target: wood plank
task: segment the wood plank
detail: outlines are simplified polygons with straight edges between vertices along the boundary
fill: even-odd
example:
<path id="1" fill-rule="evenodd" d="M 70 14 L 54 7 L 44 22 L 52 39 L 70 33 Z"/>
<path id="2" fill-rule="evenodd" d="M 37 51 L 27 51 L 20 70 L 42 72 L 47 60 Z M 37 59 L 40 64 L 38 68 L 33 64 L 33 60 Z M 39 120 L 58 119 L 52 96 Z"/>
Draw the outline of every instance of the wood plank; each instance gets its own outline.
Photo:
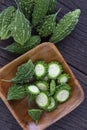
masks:
<path id="1" fill-rule="evenodd" d="M 85 95 L 86 95 L 87 95 L 87 71 L 87 49 L 87 16 L 86 18 L 87 12 L 87 0 L 57 0 L 59 1 L 57 7 L 58 8 L 62 7 L 62 11 L 63 12 L 59 13 L 58 18 L 59 19 L 66 13 L 71 10 L 73 10 L 77 8 L 79 8 L 82 10 L 82 14 L 81 14 L 79 23 L 71 35 L 61 42 L 57 44 L 57 46 L 64 57 L 79 80 L 84 89 Z M 70 114 L 50 127 L 46 130 L 86 130 L 87 128 L 87 114 L 86 116 L 87 110 L 87 96 L 86 97 L 84 102 L 75 110 Z M 2 101 L 0 99 L 0 130 L 22 130 L 18 124 L 12 116 Z M 0 50 L 0 64 L 1 68 L 3 66 L 12 60 L 17 57 L 13 54 L 6 51 L 3 51 L 1 48 Z M 6 6 L 14 4 L 14 1 L 12 4 L 12 0 L 0 0 L 0 2 L 4 1 L 5 2 L 4 4 L 0 4 L 0 11 L 7 7 Z M 4 47 L 8 45 L 10 41 L 6 42 L 8 41 L 2 42 L 4 41 L 0 42 L 0 46 L 2 46 Z"/>

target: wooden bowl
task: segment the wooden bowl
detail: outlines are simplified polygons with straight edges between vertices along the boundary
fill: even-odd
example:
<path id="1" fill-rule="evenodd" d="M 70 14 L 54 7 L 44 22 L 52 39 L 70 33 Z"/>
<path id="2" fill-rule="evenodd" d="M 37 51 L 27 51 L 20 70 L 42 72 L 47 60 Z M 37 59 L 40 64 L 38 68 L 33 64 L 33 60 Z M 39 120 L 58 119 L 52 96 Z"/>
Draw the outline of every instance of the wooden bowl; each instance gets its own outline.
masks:
<path id="1" fill-rule="evenodd" d="M 83 100 L 84 98 L 84 94 L 82 89 L 79 83 L 72 72 L 67 64 L 58 50 L 52 43 L 44 43 L 40 45 L 28 52 L 16 59 L 2 68 L 0 70 L 0 79 L 11 79 L 15 74 L 18 66 L 26 62 L 30 59 L 34 62 L 38 60 L 45 60 L 46 62 L 55 61 L 55 60 L 61 63 L 65 72 L 69 74 L 71 78 L 69 83 L 72 88 L 72 93 L 71 97 L 66 103 L 60 104 L 57 108 L 57 109 L 52 112 L 48 113 L 44 112 L 40 120 L 38 125 L 36 125 L 28 115 L 27 111 L 28 109 L 27 98 L 21 99 L 23 100 L 15 101 L 7 101 L 6 99 L 8 90 L 12 83 L 0 82 L 0 95 L 2 99 L 6 105 L 20 125 L 24 130 L 42 130 L 46 128 L 66 115 L 76 108 Z"/>

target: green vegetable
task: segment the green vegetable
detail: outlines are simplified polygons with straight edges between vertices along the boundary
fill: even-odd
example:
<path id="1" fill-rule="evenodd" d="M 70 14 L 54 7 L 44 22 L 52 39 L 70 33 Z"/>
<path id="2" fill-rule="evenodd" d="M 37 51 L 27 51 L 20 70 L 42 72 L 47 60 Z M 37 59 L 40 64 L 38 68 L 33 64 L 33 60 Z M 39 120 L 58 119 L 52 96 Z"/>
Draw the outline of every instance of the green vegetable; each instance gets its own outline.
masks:
<path id="1" fill-rule="evenodd" d="M 19 83 L 23 84 L 30 81 L 34 74 L 34 65 L 30 59 L 27 63 L 25 63 L 18 67 L 15 77 L 10 80 L 4 80 L 2 81 L 10 82 Z"/>
<path id="2" fill-rule="evenodd" d="M 36 122 L 37 125 L 40 118 L 43 111 L 44 110 L 38 109 L 32 109 L 28 110 L 28 113 L 31 118 Z"/>
<path id="3" fill-rule="evenodd" d="M 41 79 L 46 75 L 47 71 L 47 64 L 43 61 L 38 61 L 35 66 L 35 70 L 34 71 L 36 79 Z"/>
<path id="4" fill-rule="evenodd" d="M 68 74 L 64 73 L 64 74 L 59 75 L 57 82 L 60 84 L 64 84 L 68 82 L 69 78 L 70 78 Z"/>
<path id="5" fill-rule="evenodd" d="M 29 85 L 27 89 L 27 93 L 28 92 L 33 95 L 37 95 L 41 92 L 40 91 L 37 86 L 33 85 Z"/>
<path id="6" fill-rule="evenodd" d="M 57 108 L 57 104 L 54 98 L 53 97 L 49 98 L 51 99 L 51 103 L 50 104 L 46 109 L 46 111 L 49 111 L 50 112 L 56 109 Z"/>
<path id="7" fill-rule="evenodd" d="M 47 91 L 49 87 L 47 82 L 43 81 L 38 81 L 37 80 L 36 85 L 39 89 L 43 91 Z"/>
<path id="8" fill-rule="evenodd" d="M 57 14 L 58 13 L 46 16 L 41 28 L 36 31 L 38 31 L 40 36 L 42 37 L 46 37 L 50 35 L 54 32 L 56 25 L 56 18 Z"/>
<path id="9" fill-rule="evenodd" d="M 70 96 L 70 91 L 68 91 L 68 90 L 64 88 L 65 89 L 60 89 L 57 91 L 56 92 L 54 98 L 55 96 L 56 101 L 60 102 L 58 103 L 62 103 L 66 101 L 67 101 L 67 100 Z"/>
<path id="10" fill-rule="evenodd" d="M 51 80 L 50 85 L 50 94 L 53 95 L 54 95 L 56 88 L 56 84 L 55 80 Z"/>
<path id="11" fill-rule="evenodd" d="M 49 63 L 48 68 L 48 77 L 51 79 L 55 79 L 61 74 L 63 70 L 62 71 L 62 66 L 57 62 L 55 61 L 53 61 Z"/>
<path id="12" fill-rule="evenodd" d="M 14 15 L 14 17 L 9 27 L 9 29 L 11 32 L 11 34 L 16 42 L 22 45 L 25 43 L 27 42 L 25 41 L 28 41 L 31 35 L 31 29 L 29 21 L 25 18 L 24 14 L 22 12 L 21 13 L 19 9 L 17 9 Z"/>
<path id="13" fill-rule="evenodd" d="M 49 79 L 47 75 L 42 79 L 45 81 L 49 81 Z"/>
<path id="14" fill-rule="evenodd" d="M 57 0 L 50 0 L 48 12 L 48 14 L 50 14 L 54 13 L 56 8 Z"/>
<path id="15" fill-rule="evenodd" d="M 46 93 L 42 92 L 36 97 L 36 103 L 40 108 L 44 109 L 48 107 L 50 103 L 50 101 Z"/>
<path id="16" fill-rule="evenodd" d="M 13 6 L 9 6 L 9 7 L 5 9 L 5 10 L 0 13 L 0 36 L 1 40 L 8 39 L 11 35 L 10 31 L 9 31 L 8 27 L 10 24 L 13 17 L 13 16 L 15 9 Z"/>
<path id="17" fill-rule="evenodd" d="M 30 19 L 30 15 L 31 16 L 34 4 L 34 1 L 36 0 L 18 0 L 20 11 L 21 9 L 24 15 L 25 15 L 27 19 Z"/>
<path id="18" fill-rule="evenodd" d="M 77 9 L 74 11 L 70 12 L 67 14 L 61 19 L 57 25 L 55 30 L 52 36 L 49 41 L 54 43 L 59 42 L 65 38 L 65 37 L 69 35 L 74 28 L 77 23 L 78 23 L 78 19 L 81 11 L 79 10 L 81 9 Z"/>
<path id="19" fill-rule="evenodd" d="M 18 100 L 24 98 L 26 94 L 25 87 L 20 85 L 14 85 L 10 87 L 8 91 L 7 100 Z"/>
<path id="20" fill-rule="evenodd" d="M 34 10 L 33 11 L 32 18 L 32 22 L 33 26 L 37 26 L 41 20 L 42 19 L 44 18 L 48 10 L 49 6 L 49 4 L 50 0 L 35 0 Z"/>
<path id="21" fill-rule="evenodd" d="M 69 84 L 63 84 L 58 86 L 58 90 L 61 89 L 62 90 L 63 89 L 67 89 L 65 90 L 71 91 L 71 88 Z"/>
<path id="22" fill-rule="evenodd" d="M 22 54 L 33 48 L 37 46 L 41 41 L 40 37 L 37 35 L 36 36 L 32 36 L 25 44 L 21 46 L 21 45 L 15 42 L 12 44 L 6 47 L 6 51 L 7 50 L 14 53 L 18 54 Z"/>

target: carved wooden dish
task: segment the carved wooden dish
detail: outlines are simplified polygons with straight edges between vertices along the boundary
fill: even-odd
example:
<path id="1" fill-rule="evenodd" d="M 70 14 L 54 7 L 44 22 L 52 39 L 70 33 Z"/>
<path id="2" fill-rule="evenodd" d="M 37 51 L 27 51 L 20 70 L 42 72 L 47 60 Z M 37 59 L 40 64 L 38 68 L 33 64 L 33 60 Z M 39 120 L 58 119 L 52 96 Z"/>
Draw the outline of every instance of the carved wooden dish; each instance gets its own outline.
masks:
<path id="1" fill-rule="evenodd" d="M 44 60 L 47 62 L 49 62 L 55 60 L 61 63 L 65 72 L 69 74 L 71 78 L 69 83 L 72 88 L 72 93 L 71 97 L 67 102 L 62 104 L 57 107 L 57 109 L 52 112 L 48 113 L 46 113 L 44 112 L 40 120 L 38 125 L 36 125 L 28 115 L 27 111 L 28 109 L 27 98 L 21 99 L 23 100 L 15 101 L 9 101 L 9 103 L 6 99 L 8 90 L 12 83 L 0 82 L 0 96 L 12 114 L 18 122 L 23 129 L 26 130 L 42 130 L 46 128 L 66 115 L 76 108 L 83 100 L 84 98 L 84 94 L 82 89 L 79 83 L 75 77 L 67 64 L 58 50 L 53 44 L 49 43 L 44 43 L 40 45 L 28 52 L 16 59 L 2 68 L 0 70 L 0 79 L 11 79 L 15 74 L 18 66 L 26 62 L 30 59 L 34 62 L 38 60 Z"/>

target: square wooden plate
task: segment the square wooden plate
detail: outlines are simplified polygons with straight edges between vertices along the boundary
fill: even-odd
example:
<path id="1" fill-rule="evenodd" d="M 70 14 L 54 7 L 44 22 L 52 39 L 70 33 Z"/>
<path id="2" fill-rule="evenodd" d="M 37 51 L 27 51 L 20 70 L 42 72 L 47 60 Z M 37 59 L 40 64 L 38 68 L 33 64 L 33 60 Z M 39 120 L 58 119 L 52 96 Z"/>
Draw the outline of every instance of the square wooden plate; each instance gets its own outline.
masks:
<path id="1" fill-rule="evenodd" d="M 69 83 L 72 88 L 72 93 L 71 97 L 67 102 L 62 104 L 57 107 L 57 109 L 52 112 L 48 113 L 46 113 L 44 112 L 40 120 L 38 125 L 35 124 L 28 115 L 27 111 L 28 109 L 27 98 L 25 98 L 19 101 L 9 101 L 9 103 L 6 99 L 7 94 L 8 90 L 12 83 L 0 82 L 0 95 L 2 99 L 6 105 L 20 125 L 24 130 L 42 130 L 46 128 L 66 115 L 76 108 L 83 100 L 84 98 L 84 94 L 82 89 L 80 85 L 75 77 L 67 64 L 58 50 L 52 43 L 44 43 L 40 45 L 28 52 L 16 59 L 2 68 L 0 70 L 0 79 L 11 79 L 15 74 L 18 66 L 26 62 L 30 59 L 34 62 L 38 60 L 44 60 L 47 62 L 53 61 L 55 60 L 61 63 L 65 72 L 69 74 L 71 78 Z"/>

